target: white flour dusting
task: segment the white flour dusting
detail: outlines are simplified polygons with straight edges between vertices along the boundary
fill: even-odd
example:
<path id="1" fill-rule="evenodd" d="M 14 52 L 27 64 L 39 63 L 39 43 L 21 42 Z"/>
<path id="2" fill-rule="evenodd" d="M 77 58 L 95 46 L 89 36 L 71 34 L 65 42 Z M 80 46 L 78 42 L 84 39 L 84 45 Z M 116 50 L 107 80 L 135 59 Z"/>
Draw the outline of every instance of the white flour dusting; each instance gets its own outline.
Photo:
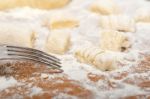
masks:
<path id="1" fill-rule="evenodd" d="M 11 77 L 12 78 L 0 77 L 0 91 L 4 90 L 5 89 L 16 85 L 17 84 L 18 84 L 17 80 L 15 80 L 15 79 Z"/>
<path id="2" fill-rule="evenodd" d="M 95 74 L 99 74 L 104 75 L 109 79 L 113 81 L 115 79 L 113 79 L 109 76 L 108 72 L 103 72 L 99 70 L 98 70 L 92 66 L 82 63 L 77 62 L 73 55 L 73 52 L 76 47 L 81 46 L 88 43 L 93 44 L 97 46 L 99 45 L 99 41 L 101 28 L 99 26 L 99 15 L 95 14 L 92 13 L 87 10 L 87 8 L 93 0 L 73 0 L 73 1 L 69 6 L 62 10 L 68 10 L 73 13 L 74 13 L 74 15 L 80 19 L 80 26 L 77 28 L 70 30 L 72 37 L 71 39 L 72 43 L 71 50 L 64 55 L 55 55 L 58 56 L 62 61 L 62 68 L 67 75 L 72 79 L 79 81 L 82 85 L 88 89 L 92 90 L 94 92 L 96 99 L 106 99 L 104 98 L 116 99 L 120 97 L 131 95 L 141 94 L 145 92 L 144 91 L 137 87 L 133 85 L 126 84 L 120 81 L 117 81 L 122 84 L 120 84 L 121 88 L 110 91 L 103 89 L 103 87 L 107 87 L 107 85 L 105 85 L 105 81 L 100 81 L 96 83 L 90 81 L 87 76 L 88 73 L 91 72 Z M 23 22 L 35 29 L 38 34 L 37 39 L 35 44 L 35 48 L 45 51 L 45 43 L 47 39 L 47 37 L 50 33 L 49 28 L 43 26 L 43 20 L 48 17 L 47 15 L 51 14 L 51 11 L 45 11 L 26 7 L 24 8 L 18 8 L 10 10 L 6 12 L 0 12 L 0 22 L 6 22 L 14 20 L 18 22 Z M 133 44 L 132 47 L 129 52 L 127 52 L 120 55 L 126 59 L 120 61 L 126 65 L 126 66 L 123 67 L 117 70 L 109 72 L 111 74 L 128 70 L 130 66 L 137 64 L 138 64 L 139 59 L 141 59 L 139 53 L 142 52 L 148 51 L 150 48 L 150 37 L 149 35 L 150 31 L 150 23 L 138 23 L 136 27 L 137 29 L 136 33 L 128 33 Z M 118 4 L 123 10 L 123 12 L 127 14 L 132 17 L 135 13 L 136 9 L 146 5 L 146 6 L 150 6 L 150 3 L 146 2 L 146 0 L 126 0 L 122 1 L 118 0 L 115 0 Z M 10 78 L 8 79 L 4 77 L 0 77 L 0 91 L 1 91 L 9 87 L 13 86 L 18 83 L 17 82 L 14 78 Z M 64 98 L 76 99 L 76 97 L 70 96 L 66 94 L 60 94 L 57 96 L 53 98 L 56 99 Z M 32 91 L 31 95 L 37 94 L 41 92 L 42 92 L 42 90 L 38 88 L 32 88 L 31 91 Z M 150 74 L 150 72 L 146 74 L 146 75 Z M 50 79 L 51 75 L 49 75 Z"/>

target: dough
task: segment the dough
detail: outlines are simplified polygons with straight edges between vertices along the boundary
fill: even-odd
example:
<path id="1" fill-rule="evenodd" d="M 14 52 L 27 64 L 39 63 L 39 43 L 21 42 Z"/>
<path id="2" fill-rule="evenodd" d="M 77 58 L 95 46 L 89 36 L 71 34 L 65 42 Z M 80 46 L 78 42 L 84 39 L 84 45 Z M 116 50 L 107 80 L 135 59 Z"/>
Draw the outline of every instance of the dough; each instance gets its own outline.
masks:
<path id="1" fill-rule="evenodd" d="M 76 49 L 75 52 L 75 56 L 79 62 L 90 64 L 103 71 L 107 70 L 111 70 L 116 69 L 116 67 L 117 59 L 116 54 L 113 53 L 113 52 L 101 50 L 100 48 L 93 46 L 89 45 L 91 46 L 82 46 Z"/>
<path id="2" fill-rule="evenodd" d="M 100 22 L 100 26 L 104 29 L 111 29 L 124 32 L 135 32 L 135 24 L 134 20 L 129 17 L 130 16 L 122 15 L 110 15 L 108 16 L 101 16 Z"/>
<path id="3" fill-rule="evenodd" d="M 114 30 L 103 30 L 101 33 L 100 44 L 100 48 L 104 50 L 119 51 L 124 51 L 126 50 L 130 47 L 130 43 L 127 36 L 126 37 L 125 33 L 116 31 Z"/>
<path id="4" fill-rule="evenodd" d="M 97 0 L 95 1 L 91 4 L 90 9 L 92 12 L 98 13 L 104 15 L 117 14 L 121 11 L 119 11 L 120 9 L 116 3 L 112 0 Z"/>
<path id="5" fill-rule="evenodd" d="M 97 53 L 102 52 L 102 51 L 98 49 L 98 50 L 94 47 L 91 48 L 91 45 L 84 45 L 84 46 L 77 48 L 75 52 L 75 56 L 79 58 L 76 58 L 80 60 L 79 61 L 88 63 L 92 63 L 92 61 Z M 94 52 L 92 51 L 95 50 Z M 88 54 L 91 53 L 90 55 Z"/>
<path id="6" fill-rule="evenodd" d="M 136 11 L 135 18 L 136 22 L 150 22 L 150 7 L 144 7 L 146 8 L 141 8 Z"/>
<path id="7" fill-rule="evenodd" d="M 63 7 L 68 4 L 71 0 L 0 0 L 0 9 L 2 10 L 11 8 L 22 7 L 27 6 L 35 8 L 46 9 L 50 9 Z"/>
<path id="8" fill-rule="evenodd" d="M 49 36 L 46 44 L 46 48 L 47 48 L 49 52 L 57 54 L 63 54 L 69 49 L 70 45 L 70 33 L 67 32 L 69 31 L 57 30 L 53 30 Z"/>
<path id="9" fill-rule="evenodd" d="M 79 20 L 77 19 L 72 15 L 68 12 L 62 12 L 64 11 L 60 12 L 57 12 L 53 13 L 50 17 L 50 24 L 49 22 L 50 29 L 61 29 L 74 28 L 79 26 Z"/>
<path id="10" fill-rule="evenodd" d="M 117 69 L 117 64 L 118 58 L 117 60 L 117 55 L 115 55 L 115 53 L 107 51 L 105 51 L 105 53 L 98 54 L 95 58 L 95 61 L 94 59 L 93 63 L 98 69 L 111 71 L 112 70 Z"/>
<path id="11" fill-rule="evenodd" d="M 17 46 L 29 47 L 31 48 L 33 47 L 36 35 L 36 33 L 30 28 L 25 24 L 23 25 L 24 24 L 9 23 L 0 23 L 0 44 L 16 45 Z"/>

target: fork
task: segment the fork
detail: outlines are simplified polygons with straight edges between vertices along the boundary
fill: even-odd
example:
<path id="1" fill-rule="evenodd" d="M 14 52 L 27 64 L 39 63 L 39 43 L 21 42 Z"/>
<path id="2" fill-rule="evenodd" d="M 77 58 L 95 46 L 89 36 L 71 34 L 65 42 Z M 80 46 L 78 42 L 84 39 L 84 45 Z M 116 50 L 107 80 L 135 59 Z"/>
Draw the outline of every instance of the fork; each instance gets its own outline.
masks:
<path id="1" fill-rule="evenodd" d="M 48 54 L 42 51 L 36 49 L 24 47 L 15 46 L 5 45 L 0 45 L 0 60 L 27 60 L 36 62 L 44 64 L 48 66 L 50 66 L 50 68 L 54 69 L 58 69 L 62 70 L 59 68 L 61 68 L 60 63 L 61 65 L 60 59 L 59 59 L 54 56 Z"/>

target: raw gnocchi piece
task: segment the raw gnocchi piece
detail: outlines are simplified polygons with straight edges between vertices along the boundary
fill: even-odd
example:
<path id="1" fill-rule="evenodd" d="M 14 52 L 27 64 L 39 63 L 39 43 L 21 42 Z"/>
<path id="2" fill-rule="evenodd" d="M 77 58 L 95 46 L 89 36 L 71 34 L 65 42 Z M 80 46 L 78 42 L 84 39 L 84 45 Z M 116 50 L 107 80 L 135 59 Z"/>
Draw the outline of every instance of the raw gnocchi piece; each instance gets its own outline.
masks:
<path id="1" fill-rule="evenodd" d="M 93 63 L 97 68 L 101 70 L 105 70 L 106 72 L 106 70 L 110 71 L 116 69 L 117 69 L 117 59 L 118 61 L 117 57 L 113 52 L 105 51 L 106 52 L 97 55 L 94 60 Z"/>
<path id="2" fill-rule="evenodd" d="M 69 49 L 70 45 L 70 33 L 67 32 L 69 31 L 56 30 L 55 31 L 51 31 L 51 33 L 48 38 L 47 40 L 46 47 L 48 51 L 49 52 L 57 54 L 63 54 Z"/>
<path id="3" fill-rule="evenodd" d="M 0 23 L 0 44 L 5 44 L 19 46 L 28 47 L 32 48 L 34 46 L 34 42 L 36 37 L 36 33 L 30 28 L 25 25 L 21 24 L 11 23 L 7 23 L 8 22 L 4 23 Z"/>
<path id="4" fill-rule="evenodd" d="M 104 50 L 119 51 L 124 51 L 128 49 L 131 45 L 128 38 L 125 34 L 126 33 L 116 31 L 114 30 L 103 30 L 101 33 L 100 44 L 100 48 Z"/>
<path id="5" fill-rule="evenodd" d="M 84 53 L 89 47 L 90 49 L 90 46 L 85 46 L 81 48 L 83 49 L 81 51 L 80 47 L 75 50 L 75 55 L 77 58 L 78 59 L 82 62 L 86 61 L 85 60 L 83 54 L 80 53 Z"/>
<path id="6" fill-rule="evenodd" d="M 49 25 L 50 29 L 61 29 L 74 28 L 79 26 L 79 20 L 72 15 L 68 12 L 64 12 L 66 11 L 62 12 L 64 11 L 60 12 L 54 12 L 50 17 L 50 21 Z"/>
<path id="7" fill-rule="evenodd" d="M 80 47 L 75 50 L 75 56 L 77 59 L 79 61 L 83 63 L 85 63 L 90 64 L 103 71 L 116 69 L 117 67 L 116 62 L 117 64 L 117 59 L 116 54 L 113 53 L 113 52 L 101 50 L 100 48 L 93 46 L 89 45 L 91 46 L 84 46 Z"/>
<path id="8" fill-rule="evenodd" d="M 60 8 L 63 7 L 68 4 L 71 0 L 0 0 L 0 10 L 8 9 L 11 8 L 22 7 L 27 6 L 35 8 L 46 9 Z"/>
<path id="9" fill-rule="evenodd" d="M 93 13 L 94 12 L 104 15 L 117 14 L 121 11 L 118 10 L 120 9 L 116 3 L 112 0 L 97 0 L 95 1 L 91 4 L 90 9 Z"/>
<path id="10" fill-rule="evenodd" d="M 136 22 L 150 22 L 150 6 L 149 8 L 145 7 L 147 8 L 141 8 L 136 11 L 135 18 Z"/>
<path id="11" fill-rule="evenodd" d="M 100 22 L 100 26 L 104 29 L 111 29 L 119 31 L 128 32 L 135 32 L 135 24 L 134 20 L 129 17 L 130 16 L 122 15 L 112 15 L 108 16 L 101 16 Z"/>

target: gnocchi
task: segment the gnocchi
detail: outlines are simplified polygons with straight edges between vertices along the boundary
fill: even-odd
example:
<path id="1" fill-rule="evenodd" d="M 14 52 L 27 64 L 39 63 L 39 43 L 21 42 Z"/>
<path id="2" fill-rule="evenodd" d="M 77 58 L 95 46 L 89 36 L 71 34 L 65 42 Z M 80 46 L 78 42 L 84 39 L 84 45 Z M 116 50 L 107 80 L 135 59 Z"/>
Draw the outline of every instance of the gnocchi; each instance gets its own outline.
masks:
<path id="1" fill-rule="evenodd" d="M 45 9 L 49 9 L 58 8 L 62 7 L 68 4 L 71 0 L 0 0 L 0 9 L 2 10 L 11 8 L 22 7 L 27 6 L 35 8 Z"/>
<path id="2" fill-rule="evenodd" d="M 84 46 L 80 47 L 75 50 L 75 56 L 77 59 L 79 61 L 83 63 L 87 63 L 90 64 L 103 71 L 116 69 L 117 67 L 116 68 L 117 59 L 114 53 L 113 53 L 109 51 L 105 51 L 100 49 L 100 48 L 93 46 L 89 45 L 91 46 Z"/>
<path id="3" fill-rule="evenodd" d="M 136 11 L 135 18 L 136 22 L 150 22 L 150 7 L 148 8 L 141 8 Z"/>
<path id="4" fill-rule="evenodd" d="M 26 25 L 13 23 L 9 23 L 5 22 L 7 23 L 0 23 L 0 44 L 5 44 L 19 46 L 28 47 L 32 48 L 34 46 L 34 42 L 36 37 L 36 34 L 32 29 L 26 28 Z"/>
<path id="5" fill-rule="evenodd" d="M 51 33 L 48 38 L 47 40 L 46 47 L 48 51 L 49 52 L 57 54 L 63 54 L 69 49 L 70 45 L 70 33 L 67 32 L 69 31 L 56 30 L 55 31 L 51 31 Z"/>
<path id="6" fill-rule="evenodd" d="M 61 12 L 57 12 L 53 13 L 50 17 L 50 20 L 49 25 L 50 29 L 54 30 L 55 29 L 63 29 L 74 28 L 79 26 L 79 22 L 77 18 L 76 18 L 68 12 L 63 11 Z"/>
<path id="7" fill-rule="evenodd" d="M 100 48 L 104 50 L 119 51 L 123 51 L 128 49 L 131 45 L 129 41 L 127 36 L 122 32 L 120 32 L 113 30 L 103 30 L 101 33 L 100 44 Z"/>
<path id="8" fill-rule="evenodd" d="M 112 0 L 97 0 L 95 1 L 91 4 L 90 9 L 92 12 L 98 13 L 102 15 L 118 14 L 120 12 L 119 9 L 120 9 L 116 3 Z"/>
<path id="9" fill-rule="evenodd" d="M 101 16 L 100 22 L 100 26 L 104 29 L 111 29 L 124 32 L 135 32 L 136 28 L 135 30 L 135 24 L 134 20 L 129 17 L 130 16 L 122 15 L 111 15 L 109 16 Z"/>

